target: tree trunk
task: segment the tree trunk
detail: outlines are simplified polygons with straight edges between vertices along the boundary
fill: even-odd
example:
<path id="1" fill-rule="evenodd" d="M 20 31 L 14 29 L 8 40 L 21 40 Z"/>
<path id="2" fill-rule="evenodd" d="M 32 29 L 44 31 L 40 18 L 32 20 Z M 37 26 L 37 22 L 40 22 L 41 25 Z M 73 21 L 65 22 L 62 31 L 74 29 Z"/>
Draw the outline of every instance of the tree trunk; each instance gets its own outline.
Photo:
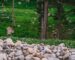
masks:
<path id="1" fill-rule="evenodd" d="M 14 0 L 12 0 L 12 19 L 13 23 L 12 23 L 15 27 L 15 21 L 14 10 Z"/>
<path id="2" fill-rule="evenodd" d="M 2 15 L 4 15 L 4 0 L 2 0 Z"/>
<path id="3" fill-rule="evenodd" d="M 63 16 L 64 11 L 62 3 L 62 0 L 57 0 L 57 17 L 58 21 L 57 26 L 57 31 L 58 35 L 57 33 L 59 39 L 63 39 L 63 33 L 62 35 L 63 26 L 62 21 L 64 17 Z"/>
<path id="4" fill-rule="evenodd" d="M 47 37 L 47 28 L 48 16 L 48 0 L 37 0 L 38 4 L 37 11 L 39 15 L 39 26 L 40 38 L 41 40 L 45 40 Z"/>
<path id="5" fill-rule="evenodd" d="M 43 16 L 41 20 L 41 39 L 44 40 L 47 38 L 47 28 L 48 16 L 48 0 L 44 0 L 44 7 L 43 5 L 44 9 L 43 12 L 44 10 L 43 15 Z"/>

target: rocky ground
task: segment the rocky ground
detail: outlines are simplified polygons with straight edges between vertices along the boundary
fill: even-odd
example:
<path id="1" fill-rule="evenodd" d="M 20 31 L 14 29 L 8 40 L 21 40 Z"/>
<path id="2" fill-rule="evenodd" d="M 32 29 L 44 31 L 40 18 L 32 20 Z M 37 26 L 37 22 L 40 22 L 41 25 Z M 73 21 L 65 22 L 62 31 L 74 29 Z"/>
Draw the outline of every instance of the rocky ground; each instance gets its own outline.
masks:
<path id="1" fill-rule="evenodd" d="M 10 38 L 8 38 L 4 40 L 0 39 L 0 60 L 75 60 L 75 49 L 71 49 L 67 47 L 66 47 L 64 43 L 62 43 L 56 46 L 54 45 L 50 45 L 52 46 L 44 44 L 43 43 L 39 44 L 28 44 L 25 42 L 23 42 L 19 40 L 16 40 L 18 41 L 14 43 L 12 39 Z"/>

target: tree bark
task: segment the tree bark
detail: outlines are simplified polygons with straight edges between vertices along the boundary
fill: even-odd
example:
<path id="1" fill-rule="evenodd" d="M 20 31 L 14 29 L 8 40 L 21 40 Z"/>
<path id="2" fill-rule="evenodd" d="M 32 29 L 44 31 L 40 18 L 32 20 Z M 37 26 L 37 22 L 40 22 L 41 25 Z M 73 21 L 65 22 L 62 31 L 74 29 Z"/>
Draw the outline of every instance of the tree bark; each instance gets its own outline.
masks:
<path id="1" fill-rule="evenodd" d="M 4 0 L 2 0 L 2 13 L 4 16 Z"/>
<path id="2" fill-rule="evenodd" d="M 13 21 L 12 23 L 15 27 L 15 21 L 14 10 L 14 0 L 12 0 L 12 21 Z"/>
<path id="3" fill-rule="evenodd" d="M 43 12 L 44 10 L 43 15 L 43 16 L 41 20 L 41 40 L 45 40 L 47 37 L 47 28 L 48 16 L 48 0 L 44 0 L 44 7 L 43 5 L 44 9 Z"/>
<path id="4" fill-rule="evenodd" d="M 57 17 L 58 21 L 57 26 L 57 34 L 58 32 L 57 36 L 58 34 L 58 39 L 63 39 L 63 35 L 62 32 L 63 28 L 63 24 L 62 21 L 64 17 L 63 16 L 64 11 L 62 3 L 62 0 L 57 0 Z"/>

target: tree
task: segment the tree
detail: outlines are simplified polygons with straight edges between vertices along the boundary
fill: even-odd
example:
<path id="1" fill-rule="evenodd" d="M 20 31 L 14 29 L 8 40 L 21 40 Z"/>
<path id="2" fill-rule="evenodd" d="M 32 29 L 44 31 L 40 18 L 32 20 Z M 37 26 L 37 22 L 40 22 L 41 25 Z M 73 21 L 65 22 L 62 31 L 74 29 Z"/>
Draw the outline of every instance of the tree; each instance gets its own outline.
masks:
<path id="1" fill-rule="evenodd" d="M 4 12 L 4 0 L 2 0 L 2 15 Z"/>
<path id="2" fill-rule="evenodd" d="M 13 24 L 15 27 L 15 21 L 14 10 L 14 0 L 12 0 L 12 16 Z"/>
<path id="3" fill-rule="evenodd" d="M 62 2 L 62 0 L 57 0 L 56 2 L 57 6 L 56 4 L 57 10 L 57 17 L 56 15 L 57 19 L 57 28 L 56 26 L 57 31 L 58 35 L 57 33 L 59 39 L 62 39 L 63 37 L 62 33 L 63 27 L 62 21 L 64 17 L 63 14 L 64 16 L 64 10 Z"/>
<path id="4" fill-rule="evenodd" d="M 47 27 L 48 15 L 48 0 L 38 0 L 38 11 L 37 11 L 39 15 L 39 19 L 40 31 L 40 36 L 41 40 L 43 40 L 47 38 Z"/>

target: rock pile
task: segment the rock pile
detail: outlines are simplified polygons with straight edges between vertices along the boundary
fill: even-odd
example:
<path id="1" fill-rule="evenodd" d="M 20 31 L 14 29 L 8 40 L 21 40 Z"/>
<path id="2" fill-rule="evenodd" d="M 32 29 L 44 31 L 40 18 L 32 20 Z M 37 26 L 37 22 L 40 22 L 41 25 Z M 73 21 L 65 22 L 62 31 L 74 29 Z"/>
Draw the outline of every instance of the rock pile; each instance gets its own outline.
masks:
<path id="1" fill-rule="evenodd" d="M 71 54 L 70 55 L 70 51 L 69 48 L 66 47 L 64 43 L 59 44 L 58 46 L 52 45 L 53 46 L 42 44 L 44 43 L 38 44 L 29 44 L 19 41 L 18 41 L 15 43 L 14 44 L 11 38 L 8 38 L 4 40 L 4 41 L 0 39 L 0 60 L 70 60 L 68 59 Z"/>

